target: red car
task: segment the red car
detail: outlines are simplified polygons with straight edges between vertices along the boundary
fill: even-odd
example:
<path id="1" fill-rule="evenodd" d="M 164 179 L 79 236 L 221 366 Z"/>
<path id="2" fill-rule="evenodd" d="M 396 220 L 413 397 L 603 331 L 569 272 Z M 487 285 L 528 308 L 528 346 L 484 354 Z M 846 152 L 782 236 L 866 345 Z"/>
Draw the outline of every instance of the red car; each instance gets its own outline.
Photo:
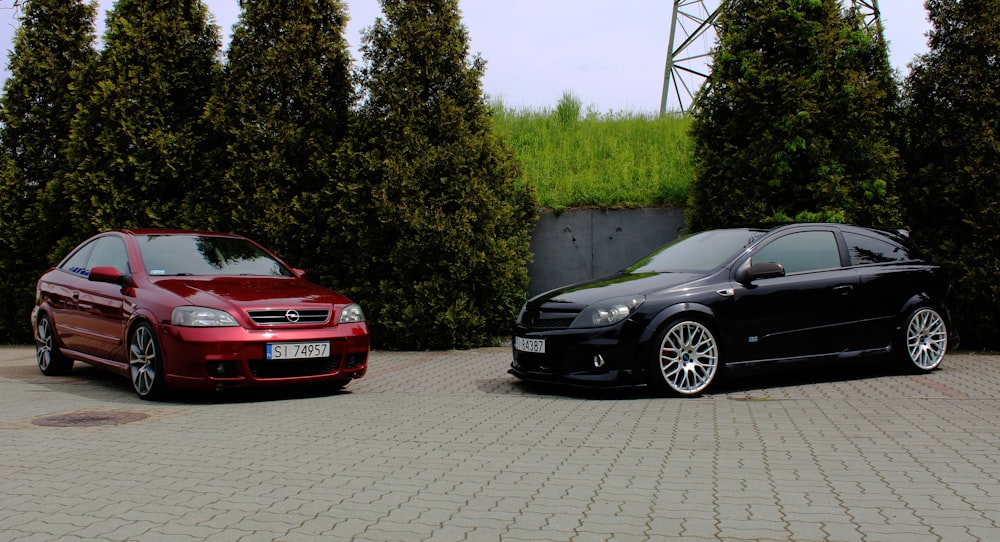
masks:
<path id="1" fill-rule="evenodd" d="M 369 350 L 369 330 L 361 307 L 342 295 L 306 281 L 304 271 L 291 268 L 261 246 L 239 235 L 171 230 L 117 230 L 96 235 L 78 246 L 56 267 L 43 274 L 37 284 L 36 304 L 31 316 L 39 369 L 48 376 L 68 373 L 75 359 L 127 375 L 140 399 L 161 398 L 168 389 L 217 389 L 233 387 L 320 383 L 336 389 L 365 374 Z"/>

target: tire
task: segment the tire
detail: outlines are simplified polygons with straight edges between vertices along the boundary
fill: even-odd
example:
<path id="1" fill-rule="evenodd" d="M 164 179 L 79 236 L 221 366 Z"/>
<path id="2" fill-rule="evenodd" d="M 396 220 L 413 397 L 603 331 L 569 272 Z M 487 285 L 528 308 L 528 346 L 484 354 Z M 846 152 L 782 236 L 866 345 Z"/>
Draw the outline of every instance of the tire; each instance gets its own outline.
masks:
<path id="1" fill-rule="evenodd" d="M 66 375 L 71 371 L 74 361 L 61 353 L 58 346 L 54 327 L 50 318 L 45 314 L 40 312 L 37 320 L 35 332 L 36 354 L 36 361 L 41 372 L 48 376 Z"/>
<path id="2" fill-rule="evenodd" d="M 149 323 L 141 322 L 133 331 L 129 339 L 128 352 L 129 374 L 133 389 L 139 398 L 145 400 L 154 400 L 164 397 L 165 389 L 162 360 L 162 355 L 154 329 Z"/>
<path id="3" fill-rule="evenodd" d="M 948 331 L 945 321 L 937 311 L 928 307 L 919 307 L 910 314 L 903 329 L 901 358 L 908 368 L 921 372 L 929 372 L 937 368 L 942 362 L 948 347 Z"/>
<path id="4" fill-rule="evenodd" d="M 684 319 L 672 323 L 659 334 L 655 342 L 656 349 L 653 355 L 649 384 L 657 391 L 680 396 L 697 396 L 706 390 L 714 381 L 719 369 L 720 356 L 718 343 L 710 329 L 699 321 Z"/>

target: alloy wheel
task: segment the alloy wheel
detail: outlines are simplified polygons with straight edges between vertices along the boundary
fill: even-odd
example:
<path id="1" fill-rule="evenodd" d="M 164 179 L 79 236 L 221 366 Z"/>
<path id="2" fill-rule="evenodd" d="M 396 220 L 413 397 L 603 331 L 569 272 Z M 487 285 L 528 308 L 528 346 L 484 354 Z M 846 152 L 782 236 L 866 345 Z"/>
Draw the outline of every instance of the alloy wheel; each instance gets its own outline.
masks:
<path id="1" fill-rule="evenodd" d="M 41 372 L 48 376 L 56 376 L 68 374 L 72 368 L 73 360 L 63 355 L 58 346 L 55 331 L 52 322 L 46 314 L 39 314 L 35 329 L 36 362 Z"/>
<path id="2" fill-rule="evenodd" d="M 52 360 L 54 341 L 51 330 L 51 325 L 48 319 L 43 317 L 39 319 L 36 330 L 36 357 L 39 368 L 43 373 L 49 370 Z"/>
<path id="3" fill-rule="evenodd" d="M 154 394 L 158 385 L 158 373 L 159 353 L 153 331 L 146 325 L 141 325 L 136 328 L 129 346 L 129 364 L 131 380 L 135 391 L 139 396 L 145 398 Z"/>
<path id="4" fill-rule="evenodd" d="M 909 360 L 920 370 L 929 371 L 937 367 L 942 361 L 947 349 L 947 329 L 942 317 L 935 310 L 928 308 L 923 308 L 914 313 L 909 320 L 906 331 L 906 348 Z"/>
<path id="5" fill-rule="evenodd" d="M 718 368 L 719 358 L 719 351 L 717 343 L 710 330 L 699 322 L 691 321 L 682 321 L 670 328 L 663 336 L 659 351 L 659 366 L 663 379 L 672 390 L 683 395 L 695 395 L 706 389 L 714 379 Z"/>

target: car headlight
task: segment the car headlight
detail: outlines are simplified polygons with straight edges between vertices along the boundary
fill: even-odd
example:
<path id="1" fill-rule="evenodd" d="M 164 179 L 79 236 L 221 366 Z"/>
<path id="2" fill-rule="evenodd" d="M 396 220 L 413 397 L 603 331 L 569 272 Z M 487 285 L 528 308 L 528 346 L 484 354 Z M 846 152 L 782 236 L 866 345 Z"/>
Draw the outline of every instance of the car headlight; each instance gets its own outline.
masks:
<path id="1" fill-rule="evenodd" d="M 229 327 L 238 326 L 238 323 L 231 315 L 224 311 L 204 307 L 190 306 L 174 307 L 171 317 L 171 323 L 176 326 L 193 327 Z"/>
<path id="2" fill-rule="evenodd" d="M 645 297 L 641 295 L 636 295 L 605 300 L 592 304 L 582 311 L 571 324 L 570 328 L 582 328 L 610 326 L 626 319 L 644 302 Z"/>
<path id="3" fill-rule="evenodd" d="M 340 314 L 339 323 L 343 324 L 348 323 L 364 322 L 365 318 L 364 314 L 360 306 L 356 304 L 351 304 L 344 307 Z"/>

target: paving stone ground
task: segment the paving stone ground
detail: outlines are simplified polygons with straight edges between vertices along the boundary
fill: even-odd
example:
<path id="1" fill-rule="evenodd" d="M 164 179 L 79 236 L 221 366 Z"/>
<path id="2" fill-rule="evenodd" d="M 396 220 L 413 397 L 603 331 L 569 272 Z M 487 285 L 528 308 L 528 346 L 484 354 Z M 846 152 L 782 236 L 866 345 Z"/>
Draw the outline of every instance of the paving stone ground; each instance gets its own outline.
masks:
<path id="1" fill-rule="evenodd" d="M 372 352 L 368 375 L 339 394 L 307 389 L 181 396 L 157 404 L 137 400 L 125 379 L 79 364 L 67 377 L 45 377 L 37 370 L 32 348 L 2 347 L 0 355 L 0 541 L 142 540 L 281 541 L 325 540 L 402 541 L 642 541 L 650 540 L 919 541 L 1000 540 L 1000 355 L 950 354 L 938 372 L 916 376 L 873 364 L 730 379 L 698 399 L 654 398 L 641 391 L 585 392 L 525 385 L 505 373 L 512 357 L 506 347 L 440 352 Z M 120 425 L 38 425 L 41 418 L 67 419 L 124 420 Z"/>

